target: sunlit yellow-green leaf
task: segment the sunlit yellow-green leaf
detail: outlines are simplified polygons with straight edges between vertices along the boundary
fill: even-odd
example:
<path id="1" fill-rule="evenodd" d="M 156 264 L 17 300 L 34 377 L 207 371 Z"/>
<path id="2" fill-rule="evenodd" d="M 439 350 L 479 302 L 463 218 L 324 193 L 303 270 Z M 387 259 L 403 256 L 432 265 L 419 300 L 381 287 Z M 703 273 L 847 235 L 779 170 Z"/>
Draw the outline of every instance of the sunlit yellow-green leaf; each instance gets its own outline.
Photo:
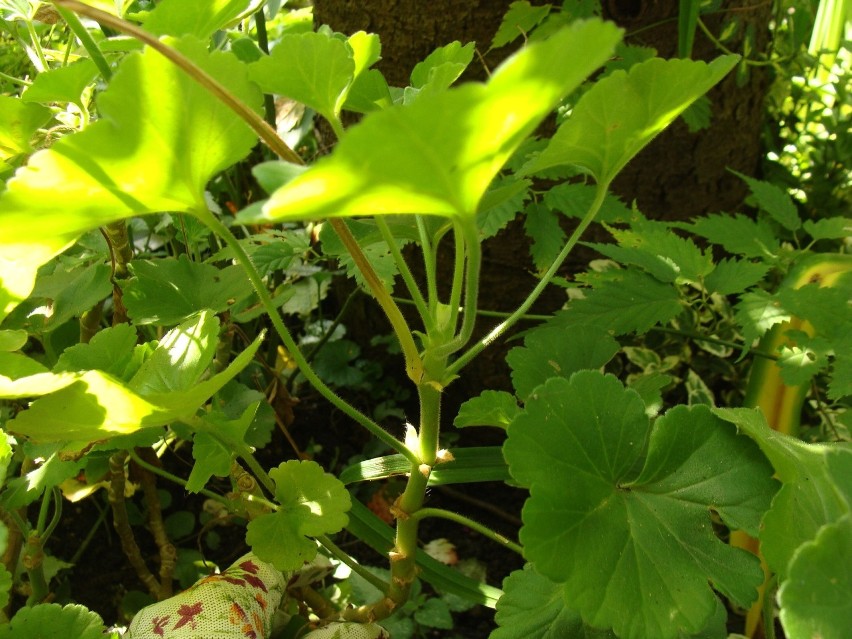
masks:
<path id="1" fill-rule="evenodd" d="M 247 154 L 257 139 L 248 127 L 223 104 L 157 52 L 150 50 L 129 55 L 122 63 L 109 86 L 96 101 L 102 118 L 80 133 L 65 136 L 48 149 L 36 152 L 8 183 L 0 198 L 0 314 L 5 313 L 31 291 L 35 269 L 87 230 L 130 215 L 164 211 L 193 213 L 207 210 L 203 194 L 210 178 Z M 259 108 L 261 97 L 258 89 L 249 83 L 245 67 L 230 53 L 207 51 L 206 44 L 190 37 L 174 43 L 177 48 L 247 103 Z"/>
<path id="2" fill-rule="evenodd" d="M 634 66 L 628 71 L 617 71 L 598 82 L 580 99 L 571 115 L 552 138 L 547 148 L 525 169 L 529 174 L 558 165 L 573 165 L 591 174 L 599 184 L 608 184 L 625 165 L 633 157 L 695 100 L 723 78 L 740 59 L 737 55 L 720 56 L 709 64 L 700 61 L 651 59 Z"/>
<path id="3" fill-rule="evenodd" d="M 451 216 L 473 216 L 487 187 L 517 147 L 568 92 L 575 88 L 610 56 L 621 35 L 614 25 L 598 21 L 576 23 L 545 41 L 528 46 L 499 67 L 486 84 L 469 84 L 418 98 L 410 105 L 393 107 L 366 117 L 363 122 L 348 131 L 331 156 L 317 163 L 315 167 L 275 192 L 262 210 L 266 219 L 298 219 L 390 213 L 421 213 Z"/>

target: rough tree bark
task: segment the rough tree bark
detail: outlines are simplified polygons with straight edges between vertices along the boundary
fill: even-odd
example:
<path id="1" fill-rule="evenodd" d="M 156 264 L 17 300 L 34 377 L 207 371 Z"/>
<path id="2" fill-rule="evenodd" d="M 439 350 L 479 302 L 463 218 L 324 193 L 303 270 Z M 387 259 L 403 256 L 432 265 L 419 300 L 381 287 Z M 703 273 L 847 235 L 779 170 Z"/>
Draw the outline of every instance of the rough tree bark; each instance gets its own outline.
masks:
<path id="1" fill-rule="evenodd" d="M 682 122 L 676 122 L 637 157 L 616 180 L 613 190 L 628 203 L 636 200 L 644 214 L 655 219 L 686 219 L 710 212 L 736 209 L 747 192 L 739 179 L 729 173 L 728 167 L 752 176 L 758 171 L 763 103 L 769 80 L 767 72 L 752 69 L 748 83 L 739 87 L 733 74 L 711 92 L 712 122 L 710 128 L 691 134 Z M 316 24 L 325 24 L 347 34 L 361 29 L 381 35 L 383 61 L 378 65 L 392 85 L 406 86 L 412 67 L 437 47 L 453 41 L 476 41 L 478 50 L 484 54 L 511 0 L 326 0 L 314 0 Z M 535 283 L 528 255 L 528 244 L 520 223 L 515 223 L 504 233 L 484 244 L 482 298 L 490 310 L 513 310 Z M 603 17 L 614 21 L 625 29 L 627 43 L 654 47 L 662 57 L 676 57 L 678 0 L 602 0 Z M 768 28 L 773 2 L 765 0 L 724 0 L 720 13 L 705 20 L 712 33 L 718 33 L 725 16 L 734 13 L 757 34 L 754 51 L 766 51 L 770 34 Z M 509 383 L 503 360 L 507 348 L 490 347 L 471 366 L 466 376 L 475 388 L 466 389 L 466 383 L 450 386 L 463 397 L 476 388 L 508 388 Z M 708 60 L 720 54 L 712 42 L 699 31 L 696 35 L 692 58 Z M 550 312 L 564 304 L 564 293 L 552 286 L 542 297 L 533 311 Z M 493 68 L 509 52 L 509 47 L 484 55 L 487 68 Z M 471 73 L 481 77 L 484 66 L 473 62 Z M 725 44 L 735 51 L 742 45 L 735 38 Z M 375 330 L 375 318 L 363 321 L 368 330 Z M 483 332 L 491 328 L 492 319 L 477 328 Z M 579 255 L 572 267 L 576 267 L 589 256 Z M 358 334 L 358 321 L 349 326 Z"/>

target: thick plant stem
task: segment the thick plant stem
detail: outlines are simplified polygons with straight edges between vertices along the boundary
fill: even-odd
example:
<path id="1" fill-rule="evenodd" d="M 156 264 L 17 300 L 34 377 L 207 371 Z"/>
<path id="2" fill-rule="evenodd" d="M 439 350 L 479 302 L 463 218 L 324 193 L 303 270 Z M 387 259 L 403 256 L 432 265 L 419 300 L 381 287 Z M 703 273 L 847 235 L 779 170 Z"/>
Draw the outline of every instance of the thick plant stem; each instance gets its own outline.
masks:
<path id="1" fill-rule="evenodd" d="M 110 482 L 108 490 L 108 498 L 113 514 L 113 523 L 119 537 L 124 552 L 140 579 L 148 589 L 151 595 L 160 600 L 160 583 L 145 564 L 130 525 L 125 502 L 125 465 L 128 455 L 127 451 L 120 451 L 111 456 L 109 461 L 110 473 Z"/>
<path id="2" fill-rule="evenodd" d="M 411 332 L 399 308 L 367 259 L 345 222 L 337 218 L 331 218 L 329 222 L 361 272 L 369 288 L 390 322 L 399 342 L 405 359 L 406 371 L 409 378 L 417 384 L 422 377 L 423 371 L 422 362 Z"/>
<path id="3" fill-rule="evenodd" d="M 392 512 L 397 518 L 397 527 L 395 545 L 390 554 L 391 566 L 391 584 L 385 598 L 373 607 L 372 614 L 375 619 L 380 619 L 392 613 L 395 607 L 402 604 L 408 599 L 411 586 L 417 574 L 416 558 L 419 518 L 412 516 L 419 511 L 424 501 L 430 473 L 437 456 L 440 419 L 441 392 L 434 384 L 427 382 L 418 386 L 420 405 L 420 419 L 418 436 L 419 448 L 419 463 L 412 465 L 405 490 L 393 506 Z"/>
<path id="4" fill-rule="evenodd" d="M 138 469 L 145 499 L 149 528 L 158 548 L 160 561 L 159 577 L 160 581 L 160 596 L 164 599 L 169 597 L 173 594 L 172 590 L 173 574 L 176 566 L 177 550 L 169 539 L 165 528 L 160 500 L 154 475 L 143 468 Z M 146 457 L 149 464 L 154 465 L 157 460 L 152 448 L 140 448 L 138 452 L 139 456 Z"/>
<path id="5" fill-rule="evenodd" d="M 599 184 L 593 201 L 589 210 L 571 235 L 563 248 L 544 274 L 539 282 L 523 303 L 507 318 L 499 324 L 448 367 L 448 374 L 455 374 L 479 354 L 483 350 L 501 336 L 519 320 L 523 317 L 544 290 L 578 242 L 580 238 L 596 216 L 602 205 L 607 193 L 608 184 Z"/>
<path id="6" fill-rule="evenodd" d="M 360 424 L 381 441 L 413 462 L 417 462 L 416 454 L 373 421 L 338 396 L 316 375 L 283 322 L 263 281 L 242 247 L 234 236 L 224 224 L 208 211 L 204 211 L 199 218 L 234 251 L 238 261 L 248 276 L 277 333 L 309 383 L 336 407 Z"/>
<path id="7" fill-rule="evenodd" d="M 105 57 L 95 41 L 75 13 L 57 5 L 57 10 L 70 29 L 80 41 L 85 49 L 105 80 L 108 81 L 112 78 L 112 71 Z"/>

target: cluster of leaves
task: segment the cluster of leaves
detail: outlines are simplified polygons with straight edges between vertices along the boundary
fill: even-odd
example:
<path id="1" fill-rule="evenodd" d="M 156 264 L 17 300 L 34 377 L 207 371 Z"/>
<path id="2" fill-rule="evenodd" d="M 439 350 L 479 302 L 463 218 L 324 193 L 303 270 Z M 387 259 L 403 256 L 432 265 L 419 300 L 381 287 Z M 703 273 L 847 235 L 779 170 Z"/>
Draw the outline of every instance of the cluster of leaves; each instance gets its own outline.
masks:
<path id="1" fill-rule="evenodd" d="M 827 391 L 815 401 L 840 432 L 851 390 L 848 261 L 823 257 L 801 283 L 807 249 L 848 235 L 848 221 L 838 217 L 802 221 L 792 200 L 776 186 L 747 178 L 759 216 L 717 215 L 678 225 L 653 222 L 607 195 L 607 188 L 628 160 L 740 62 L 731 54 L 709 63 L 658 59 L 622 47 L 620 30 L 597 19 L 574 22 L 571 12 L 515 3 L 492 45 L 497 48 L 535 27 L 531 44 L 496 70 L 487 83 L 451 87 L 474 57 L 471 44 L 442 46 L 413 69 L 408 87 L 391 87 L 373 66 L 382 54 L 378 36 L 306 30 L 300 18 L 273 24 L 271 54 L 233 30 L 211 50 L 208 41 L 254 8 L 248 1 L 208 2 L 208 12 L 179 0 L 166 0 L 133 14 L 199 77 L 212 77 L 222 95 L 243 105 L 242 117 L 154 50 L 111 37 L 89 42 L 91 59 L 44 70 L 21 96 L 0 98 L 2 171 L 11 177 L 0 192 L 0 374 L 0 396 L 16 403 L 4 419 L 2 470 L 23 468 L 24 476 L 5 482 L 0 503 L 8 512 L 41 501 L 37 524 L 16 521 L 22 532 L 47 537 L 55 486 L 117 452 L 176 438 L 192 443 L 194 466 L 184 484 L 193 492 L 230 473 L 235 456 L 245 461 L 264 486 L 242 505 L 252 550 L 282 571 L 296 570 L 317 553 L 316 539 L 343 529 L 385 553 L 394 533 L 349 496 L 348 482 L 423 471 L 411 458 L 427 439 L 397 442 L 403 454 L 363 461 L 334 478 L 313 461 L 283 461 L 267 472 L 254 461 L 253 449 L 267 444 L 271 424 L 264 396 L 246 384 L 260 359 L 261 325 L 270 321 L 286 347 L 276 357 L 301 357 L 279 313 L 307 321 L 327 291 L 330 275 L 315 266 L 311 236 L 299 223 L 331 217 L 362 218 L 344 223 L 361 255 L 327 225 L 319 233 L 323 251 L 379 299 L 403 279 L 424 322 L 417 353 L 405 350 L 414 337 L 394 326 L 421 399 L 451 381 L 485 342 L 449 361 L 470 340 L 478 285 L 479 245 L 522 211 L 543 285 L 551 281 L 581 233 L 597 215 L 616 242 L 591 245 L 611 263 L 581 276 L 568 308 L 528 334 L 509 356 L 514 393 L 487 391 L 463 405 L 456 426 L 489 425 L 507 429 L 503 450 L 461 450 L 428 478 L 434 483 L 507 479 L 529 489 L 520 536 L 528 567 L 505 580 L 503 593 L 460 576 L 413 550 L 425 578 L 441 590 L 498 608 L 495 638 L 591 635 L 637 638 L 724 637 L 726 612 L 716 592 L 741 607 L 751 604 L 764 577 L 757 557 L 722 543 L 717 525 L 762 536 L 769 565 L 781 582 L 781 618 L 793 638 L 843 627 L 843 609 L 819 617 L 801 585 L 826 593 L 833 580 L 849 583 L 830 558 L 849 549 L 851 455 L 848 448 L 805 444 L 770 431 L 757 411 L 712 408 L 708 397 L 662 411 L 664 388 L 675 380 L 638 348 L 624 353 L 645 370 L 625 383 L 606 373 L 626 338 L 659 328 L 695 334 L 707 344 L 734 344 L 745 354 L 774 327 L 800 321 L 776 353 L 784 384 L 802 387 L 819 378 Z M 286 95 L 327 120 L 341 140 L 332 154 L 306 167 L 281 161 L 254 164 L 251 176 L 269 195 L 259 202 L 242 166 L 256 143 L 265 94 Z M 355 384 L 357 347 L 330 323 L 304 329 L 303 346 L 319 338 L 314 372 L 302 361 L 302 375 L 336 404 L 341 401 L 322 383 Z M 438 243 L 452 234 L 458 254 L 449 305 L 440 301 L 433 271 L 423 296 L 405 266 L 401 247 L 417 244 L 434 271 Z M 80 130 L 33 154 L 34 147 L 62 104 L 75 105 Z M 406 612 L 423 627 L 447 627 L 447 600 L 427 599 L 414 590 Z M 527 141 L 544 118 L 573 94 L 551 139 Z M 134 259 L 126 260 L 110 226 L 130 218 Z M 34 4 L 17 2 L 3 11 L 32 25 Z M 80 624 L 76 610 L 49 607 L 36 614 Z M 217 210 L 209 193 L 244 206 L 233 219 Z M 592 84 L 583 83 L 618 51 L 622 60 Z M 364 416 L 354 415 L 387 445 L 395 440 Z M 344 110 L 367 115 L 359 125 L 343 130 Z M 537 178 L 573 177 L 542 193 Z M 729 256 L 719 261 L 693 238 L 723 249 Z M 808 525 L 791 526 L 795 507 L 808 511 Z M 581 220 L 570 238 L 562 231 L 562 217 Z M 273 360 L 264 367 L 286 378 L 289 365 Z M 97 72 L 108 85 L 89 102 Z M 6 571 L 0 581 L 7 594 L 13 579 Z M 100 313 L 120 320 L 104 329 Z M 40 58 L 37 37 L 26 44 Z"/>

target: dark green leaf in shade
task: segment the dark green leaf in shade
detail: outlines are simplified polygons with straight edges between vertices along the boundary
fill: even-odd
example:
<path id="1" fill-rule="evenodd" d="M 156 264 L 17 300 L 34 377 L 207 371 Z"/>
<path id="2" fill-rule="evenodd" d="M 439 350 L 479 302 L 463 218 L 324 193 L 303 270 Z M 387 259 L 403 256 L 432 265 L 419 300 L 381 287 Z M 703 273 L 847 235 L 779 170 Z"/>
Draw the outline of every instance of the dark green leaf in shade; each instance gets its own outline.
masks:
<path id="1" fill-rule="evenodd" d="M 605 281 L 587 292 L 585 298 L 572 301 L 565 316 L 569 321 L 587 325 L 594 325 L 605 331 L 611 331 L 618 335 L 633 332 L 643 332 L 657 324 L 666 322 L 677 316 L 682 310 L 680 298 L 677 290 L 674 286 L 659 281 L 648 274 L 634 269 L 627 269 L 620 273 L 617 279 Z"/>
<path id="2" fill-rule="evenodd" d="M 540 573 L 563 585 L 566 599 L 589 625 L 612 628 L 622 639 L 669 639 L 703 630 L 717 610 L 717 601 L 709 584 L 741 606 L 753 601 L 763 577 L 758 559 L 749 553 L 730 547 L 715 535 L 709 512 L 715 511 L 728 526 L 756 534 L 761 517 L 776 489 L 771 466 L 752 442 L 740 436 L 703 406 L 677 407 L 651 423 L 639 395 L 625 388 L 614 377 L 583 370 L 569 379 L 553 378 L 534 392 L 522 413 L 510 425 L 504 451 L 513 478 L 532 492 L 523 510 L 524 525 L 520 535 L 526 556 Z"/>
<path id="3" fill-rule="evenodd" d="M 787 576 L 788 565 L 801 545 L 814 539 L 821 528 L 849 514 L 852 504 L 852 485 L 848 481 L 852 473 L 852 447 L 848 444 L 809 444 L 771 429 L 759 409 L 727 409 L 715 408 L 714 413 L 723 419 L 732 423 L 756 442 L 773 465 L 778 477 L 783 483 L 763 521 L 760 536 L 762 552 L 769 566 L 783 581 Z"/>
<path id="4" fill-rule="evenodd" d="M 852 298 L 852 278 L 847 277 L 840 280 L 832 286 L 820 286 L 813 282 L 797 288 L 783 287 L 777 292 L 778 304 L 796 317 L 808 321 L 813 327 L 817 334 L 827 338 L 846 334 L 852 323 L 852 306 L 849 302 Z"/>
<path id="5" fill-rule="evenodd" d="M 121 324 L 100 331 L 87 343 L 74 345 L 64 350 L 53 369 L 55 373 L 66 371 L 100 370 L 126 381 L 135 373 L 141 363 L 140 359 L 134 357 L 138 337 L 135 328 L 127 324 Z"/>
<path id="6" fill-rule="evenodd" d="M 462 404 L 453 424 L 458 427 L 477 426 L 494 426 L 505 429 L 516 415 L 521 412 L 516 398 L 510 393 L 503 391 L 485 390 L 480 395 L 466 401 Z"/>
<path id="7" fill-rule="evenodd" d="M 337 532 L 347 525 L 346 513 L 352 504 L 349 495 L 342 483 L 332 475 L 325 473 L 316 462 L 291 460 L 283 463 L 268 473 L 276 485 L 275 496 L 280 506 L 278 511 L 258 517 L 249 523 L 246 538 L 254 553 L 283 571 L 296 570 L 316 555 L 316 543 L 308 537 Z"/>
<path id="8" fill-rule="evenodd" d="M 664 60 L 655 58 L 631 67 L 628 71 L 616 71 L 599 81 L 580 98 L 571 115 L 559 128 L 547 148 L 524 170 L 531 174 L 550 167 L 562 165 L 574 166 L 592 175 L 599 184 L 608 185 L 625 164 L 693 102 L 723 78 L 739 60 L 738 56 L 721 56 L 710 63 L 688 60 Z"/>
<path id="9" fill-rule="evenodd" d="M 534 264 L 539 271 L 544 271 L 553 261 L 562 249 L 566 235 L 560 226 L 559 219 L 546 205 L 535 202 L 525 208 L 524 229 L 527 235 L 532 241 L 530 252 Z"/>
<path id="10" fill-rule="evenodd" d="M 807 220 L 802 224 L 803 228 L 814 240 L 829 239 L 841 239 L 849 237 L 852 233 L 852 221 L 847 217 L 827 217 L 815 221 Z"/>
<path id="11" fill-rule="evenodd" d="M 527 34 L 547 17 L 551 10 L 551 5 L 533 6 L 526 0 L 519 0 L 511 3 L 503 18 L 500 26 L 494 36 L 490 45 L 491 49 L 499 48 L 519 38 L 525 38 Z"/>
<path id="12" fill-rule="evenodd" d="M 709 127 L 712 117 L 712 110 L 710 100 L 705 96 L 701 96 L 686 109 L 681 115 L 682 118 L 686 124 L 690 133 L 695 133 Z"/>
<path id="13" fill-rule="evenodd" d="M 171 327 L 204 308 L 218 313 L 226 310 L 233 304 L 251 293 L 244 271 L 236 265 L 220 269 L 208 264 L 193 262 L 184 255 L 175 258 L 132 261 L 129 266 L 134 277 L 121 282 L 124 302 L 129 316 L 138 324 L 152 324 Z"/>
<path id="14" fill-rule="evenodd" d="M 760 282 L 769 270 L 769 266 L 763 263 L 746 260 L 738 260 L 734 258 L 726 258 L 717 263 L 714 269 L 705 279 L 705 286 L 710 291 L 725 295 L 740 293 Z"/>
<path id="15" fill-rule="evenodd" d="M 489 184 L 522 142 L 561 99 L 607 59 L 620 36 L 619 30 L 609 23 L 590 21 L 573 25 L 543 42 L 529 45 L 498 68 L 486 84 L 470 84 L 422 96 L 409 105 L 392 107 L 366 116 L 362 122 L 348 130 L 331 155 L 318 161 L 310 170 L 273 194 L 263 210 L 269 220 L 301 219 L 368 214 L 413 213 L 473 217 Z M 562 64 L 566 58 L 576 61 L 570 65 Z"/>
<path id="16" fill-rule="evenodd" d="M 780 249 L 779 241 L 770 225 L 764 220 L 754 220 L 739 214 L 733 215 L 713 214 L 701 218 L 690 224 L 683 225 L 685 229 L 707 239 L 712 243 L 720 245 L 728 252 L 746 257 L 755 258 L 771 261 L 777 257 Z"/>
<path id="17" fill-rule="evenodd" d="M 570 608 L 563 587 L 536 572 L 529 563 L 523 570 L 514 571 L 503 582 L 504 594 L 497 603 L 495 618 L 498 628 L 489 635 L 489 639 L 605 639 L 615 639 L 615 635 L 609 630 L 594 629 L 584 624 L 579 614 Z"/>
<path id="18" fill-rule="evenodd" d="M 794 231 L 801 227 L 802 223 L 799 217 L 797 209 L 790 195 L 782 188 L 772 183 L 751 178 L 733 170 L 731 172 L 744 180 L 749 187 L 758 207 L 783 227 L 788 230 Z"/>
<path id="19" fill-rule="evenodd" d="M 428 598 L 423 603 L 414 613 L 414 620 L 422 626 L 449 630 L 453 628 L 453 618 L 447 605 L 443 600 L 435 598 Z"/>
<path id="20" fill-rule="evenodd" d="M 511 377 L 516 393 L 522 400 L 526 400 L 535 389 L 551 377 L 570 378 L 573 373 L 585 369 L 600 369 L 619 351 L 619 343 L 602 328 L 591 325 L 583 325 L 575 327 L 554 327 L 546 326 L 532 330 L 525 336 L 524 346 L 511 349 L 506 358 L 511 370 Z"/>
<path id="21" fill-rule="evenodd" d="M 544 203 L 552 210 L 556 210 L 571 218 L 582 219 L 590 209 L 595 197 L 596 188 L 590 185 L 575 183 L 564 183 L 556 186 L 547 191 L 544 196 Z M 624 223 L 631 219 L 633 212 L 615 196 L 608 194 L 605 198 L 600 210 L 595 219 L 599 222 L 614 223 Z"/>
<path id="22" fill-rule="evenodd" d="M 476 220 L 480 233 L 480 239 L 487 239 L 495 235 L 506 227 L 524 208 L 524 203 L 529 197 L 530 182 L 526 180 L 506 179 L 497 178 L 484 195 Z"/>
<path id="23" fill-rule="evenodd" d="M 55 330 L 70 320 L 89 310 L 109 295 L 112 289 L 110 267 L 106 264 L 91 264 L 74 268 L 68 271 L 58 268 L 52 274 L 40 276 L 36 281 L 30 298 L 37 303 L 37 307 L 31 309 L 24 305 L 12 313 L 6 324 L 10 326 L 22 326 L 32 333 L 45 333 Z"/>
<path id="24" fill-rule="evenodd" d="M 78 639 L 109 639 L 115 635 L 106 634 L 104 623 L 100 616 L 81 605 L 62 605 L 51 603 L 20 608 L 7 625 L 0 626 L 0 639 L 43 639 L 47 637 L 63 637 Z"/>
<path id="25" fill-rule="evenodd" d="M 782 584 L 778 594 L 781 621 L 787 636 L 793 638 L 846 639 L 852 626 L 852 525 L 852 515 L 848 514 L 838 520 L 821 528 L 814 540 L 804 544 L 798 549 L 789 566 L 789 579 Z"/>
<path id="26" fill-rule="evenodd" d="M 852 334 L 848 333 L 835 343 L 835 357 L 833 365 L 833 374 L 829 382 L 827 395 L 829 399 L 836 400 L 847 396 L 852 395 Z"/>
<path id="27" fill-rule="evenodd" d="M 93 82 L 98 74 L 97 68 L 91 60 L 83 59 L 66 66 L 53 69 L 37 75 L 32 83 L 20 97 L 24 102 L 47 103 L 72 103 L 82 105 L 82 94 L 87 85 Z"/>

